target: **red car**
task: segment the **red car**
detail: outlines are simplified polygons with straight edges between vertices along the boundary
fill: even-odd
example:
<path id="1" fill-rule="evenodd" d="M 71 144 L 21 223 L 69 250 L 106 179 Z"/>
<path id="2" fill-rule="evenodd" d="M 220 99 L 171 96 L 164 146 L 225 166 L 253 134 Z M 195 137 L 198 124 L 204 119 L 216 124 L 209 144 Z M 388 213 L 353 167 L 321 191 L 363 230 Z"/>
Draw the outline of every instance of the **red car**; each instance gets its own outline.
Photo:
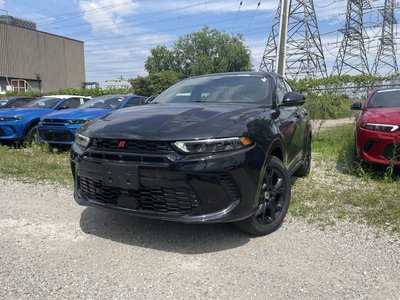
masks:
<path id="1" fill-rule="evenodd" d="M 363 160 L 375 164 L 392 165 L 400 165 L 400 88 L 394 88 L 376 89 L 371 92 L 364 104 L 357 102 L 351 105 L 351 109 L 361 111 L 356 123 L 355 133 L 357 156 Z"/>

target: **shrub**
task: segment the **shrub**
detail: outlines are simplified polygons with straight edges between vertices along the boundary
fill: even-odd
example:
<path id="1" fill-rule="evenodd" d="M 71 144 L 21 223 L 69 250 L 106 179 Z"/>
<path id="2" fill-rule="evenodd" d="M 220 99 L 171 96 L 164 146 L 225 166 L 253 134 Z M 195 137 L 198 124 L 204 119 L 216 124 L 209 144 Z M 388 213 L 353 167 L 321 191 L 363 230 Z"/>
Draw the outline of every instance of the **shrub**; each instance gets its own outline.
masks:
<path id="1" fill-rule="evenodd" d="M 309 115 L 312 120 L 320 120 L 335 119 L 347 117 L 351 117 L 350 103 L 348 97 L 343 95 L 327 94 L 318 95 L 316 94 L 309 94 L 305 104 L 305 108 L 309 111 Z"/>

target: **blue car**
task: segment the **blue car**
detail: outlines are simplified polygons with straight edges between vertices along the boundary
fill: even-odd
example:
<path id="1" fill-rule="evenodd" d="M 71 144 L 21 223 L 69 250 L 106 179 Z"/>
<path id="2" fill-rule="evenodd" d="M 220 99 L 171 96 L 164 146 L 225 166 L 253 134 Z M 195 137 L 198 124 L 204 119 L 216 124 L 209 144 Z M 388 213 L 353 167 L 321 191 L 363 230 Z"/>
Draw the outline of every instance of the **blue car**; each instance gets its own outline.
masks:
<path id="1" fill-rule="evenodd" d="M 39 124 L 39 141 L 50 144 L 63 145 L 73 145 L 76 130 L 83 124 L 89 121 L 103 116 L 115 110 L 145 104 L 147 98 L 142 96 L 134 95 L 108 95 L 94 98 L 83 105 L 78 109 L 59 111 L 49 114 L 42 118 Z"/>
<path id="2" fill-rule="evenodd" d="M 30 102 L 37 99 L 37 97 L 21 96 L 16 96 L 18 97 L 13 97 L 1 98 L 0 101 L 0 109 L 13 108 L 22 107 L 26 105 Z"/>
<path id="3" fill-rule="evenodd" d="M 56 110 L 61 110 L 75 108 L 80 106 L 90 99 L 89 97 L 62 95 L 56 95 L 52 96 L 46 96 L 33 101 L 20 108 L 14 108 L 2 109 L 0 112 L 0 141 L 5 141 L 9 140 L 13 141 L 32 140 L 37 132 L 38 124 L 41 117 Z"/>

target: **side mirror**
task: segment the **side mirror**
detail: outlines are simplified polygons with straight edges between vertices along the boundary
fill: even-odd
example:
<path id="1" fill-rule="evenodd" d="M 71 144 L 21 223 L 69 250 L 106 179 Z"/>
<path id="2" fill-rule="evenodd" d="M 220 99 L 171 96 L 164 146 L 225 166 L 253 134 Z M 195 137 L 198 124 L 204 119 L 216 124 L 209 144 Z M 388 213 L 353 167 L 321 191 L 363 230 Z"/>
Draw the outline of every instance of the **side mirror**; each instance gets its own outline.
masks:
<path id="1" fill-rule="evenodd" d="M 360 102 L 356 102 L 354 103 L 350 106 L 351 110 L 362 110 L 363 104 Z"/>
<path id="2" fill-rule="evenodd" d="M 304 104 L 305 102 L 305 97 L 303 94 L 295 92 L 287 92 L 284 96 L 281 106 L 299 106 Z"/>
<path id="3" fill-rule="evenodd" d="M 67 105 L 61 105 L 58 109 L 59 110 L 68 109 L 71 108 Z"/>

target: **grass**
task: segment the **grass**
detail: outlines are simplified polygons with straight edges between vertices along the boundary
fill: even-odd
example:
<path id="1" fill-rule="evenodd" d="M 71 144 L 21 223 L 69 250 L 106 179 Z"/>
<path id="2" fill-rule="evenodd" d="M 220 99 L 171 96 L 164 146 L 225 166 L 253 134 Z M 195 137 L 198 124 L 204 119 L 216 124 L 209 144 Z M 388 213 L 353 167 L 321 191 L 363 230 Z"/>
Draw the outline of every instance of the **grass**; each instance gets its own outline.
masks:
<path id="1" fill-rule="evenodd" d="M 400 233 L 400 198 L 399 194 L 400 186 L 400 177 L 397 170 L 390 167 L 377 169 L 354 160 L 354 145 L 352 125 L 345 125 L 320 132 L 314 136 L 313 147 L 313 168 L 309 177 L 298 179 L 293 186 L 291 211 L 292 215 L 305 218 L 323 225 L 333 224 L 338 220 L 345 220 L 366 223 L 371 226 Z"/>
<path id="2" fill-rule="evenodd" d="M 5 145 L 0 145 L 0 176 L 4 178 L 14 178 L 30 182 L 36 182 L 45 181 L 65 187 L 72 187 L 73 182 L 69 162 L 69 152 L 55 152 L 50 150 L 47 146 L 35 143 L 29 147 L 23 147 L 16 145 L 7 146 Z"/>
<path id="3" fill-rule="evenodd" d="M 293 186 L 291 207 L 289 211 L 292 216 L 303 218 L 321 225 L 335 224 L 338 220 L 347 220 L 351 222 L 358 222 L 386 230 L 400 233 L 400 177 L 391 168 L 387 169 L 377 170 L 354 161 L 354 146 L 352 125 L 345 125 L 315 133 L 313 140 L 313 166 L 310 176 L 296 179 Z M 30 147 L 0 146 L 0 177 L 33 182 L 48 182 L 72 189 L 72 179 L 69 163 L 69 152 L 54 152 L 42 145 L 34 144 Z"/>

